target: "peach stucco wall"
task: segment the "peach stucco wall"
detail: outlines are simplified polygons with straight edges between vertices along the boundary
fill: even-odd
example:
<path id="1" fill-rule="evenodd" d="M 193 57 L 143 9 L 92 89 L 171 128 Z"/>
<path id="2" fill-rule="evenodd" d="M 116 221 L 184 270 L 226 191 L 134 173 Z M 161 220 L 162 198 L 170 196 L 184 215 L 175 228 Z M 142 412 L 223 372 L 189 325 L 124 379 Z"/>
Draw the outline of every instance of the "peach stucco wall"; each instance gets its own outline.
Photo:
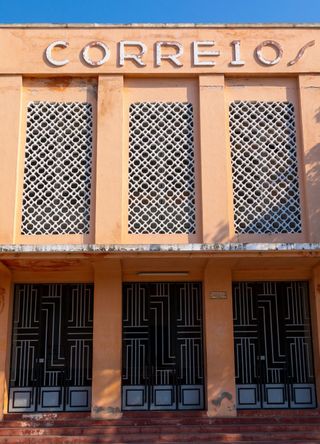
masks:
<path id="1" fill-rule="evenodd" d="M 320 242 L 320 151 L 319 147 L 320 127 L 319 105 L 320 101 L 320 29 L 261 27 L 252 28 L 178 27 L 121 27 L 99 28 L 27 27 L 5 28 L 0 26 L 0 150 L 0 244 L 105 244 L 259 242 Z M 94 282 L 94 316 L 92 416 L 112 418 L 121 415 L 121 356 L 122 282 L 151 279 L 138 275 L 142 271 L 188 271 L 187 280 L 203 281 L 207 415 L 232 416 L 236 414 L 233 345 L 232 304 L 231 288 L 232 280 L 268 280 L 301 279 L 310 280 L 315 359 L 318 393 L 320 400 L 320 311 L 319 296 L 320 274 L 317 251 L 309 263 L 308 253 L 302 253 L 293 259 L 270 251 L 267 258 L 254 251 L 251 255 L 210 256 L 200 251 L 196 256 L 180 253 L 176 255 L 154 254 L 128 257 L 120 252 L 117 256 L 75 257 L 62 249 L 59 258 L 15 255 L 6 266 L 0 263 L 0 420 L 7 407 L 7 393 L 12 295 L 11 282 Z M 20 234 L 26 118 L 26 107 L 29 100 L 88 101 L 94 106 L 94 151 L 90 235 L 24 236 Z M 228 119 L 228 106 L 232 100 L 289 100 L 295 104 L 303 231 L 294 235 L 235 235 L 233 227 L 233 207 Z M 134 101 L 155 101 L 191 101 L 194 109 L 197 230 L 195 235 L 129 235 L 127 231 L 128 208 L 128 106 Z M 180 42 L 184 49 L 181 68 L 165 60 L 159 67 L 155 66 L 154 51 L 156 41 Z M 80 58 L 81 49 L 91 41 L 102 41 L 110 47 L 110 59 L 101 67 L 90 67 Z M 119 65 L 118 54 L 120 40 L 143 41 L 148 49 L 143 59 L 145 68 L 127 59 L 123 67 Z M 270 67 L 260 63 L 254 53 L 257 46 L 266 39 L 278 42 L 284 51 L 280 62 Z M 220 56 L 201 56 L 201 61 L 214 60 L 215 66 L 195 67 L 191 53 L 192 41 L 214 41 L 215 45 L 200 50 L 220 50 Z M 55 50 L 54 55 L 58 60 L 68 58 L 70 63 L 56 68 L 45 61 L 44 52 L 48 44 L 58 40 L 67 40 L 69 48 Z M 241 66 L 231 65 L 233 40 L 241 41 Z M 312 41 L 300 60 L 290 64 L 304 45 Z M 226 292 L 226 299 L 213 299 L 209 297 L 212 291 Z M 274 49 L 265 47 L 262 51 L 266 58 L 274 59 Z M 102 54 L 93 49 L 90 53 L 97 60 Z M 137 48 L 127 48 L 128 52 L 137 53 Z"/>
<path id="2" fill-rule="evenodd" d="M 0 87 L 1 111 L 0 128 L 2 161 L 0 165 L 0 213 L 2 217 L 0 228 L 0 244 L 22 243 L 26 244 L 57 243 L 175 243 L 202 242 L 207 243 L 232 241 L 257 242 L 320 242 L 320 212 L 318 206 L 320 191 L 320 183 L 317 179 L 320 159 L 320 151 L 317 147 L 317 138 L 320 132 L 320 120 L 318 114 L 319 77 L 317 65 L 320 59 L 316 56 L 320 39 L 320 30 L 316 28 L 305 29 L 281 28 L 217 28 L 209 27 L 145 27 L 137 28 L 124 27 L 69 29 L 56 27 L 24 28 L 0 28 L 0 53 L 3 57 L 0 69 Z M 20 234 L 26 115 L 26 107 L 29 100 L 88 101 L 94 105 L 94 152 L 90 235 L 76 235 L 33 236 Z M 303 232 L 293 235 L 235 235 L 233 227 L 233 209 L 228 117 L 228 104 L 235 99 L 252 100 L 290 100 L 295 104 Z M 196 235 L 127 235 L 128 182 L 128 105 L 135 100 L 179 100 L 192 102 L 194 107 L 197 227 Z M 182 66 L 178 67 L 168 60 L 162 60 L 160 67 L 151 62 L 157 41 L 178 42 L 183 46 Z M 78 53 L 88 42 L 102 41 L 110 48 L 110 59 L 100 67 L 87 66 Z M 125 60 L 123 67 L 117 60 L 121 40 L 144 42 L 148 50 L 142 59 L 146 66 L 139 66 L 131 60 Z M 274 41 L 282 47 L 283 54 L 279 62 L 269 66 L 258 61 L 255 49 L 262 41 Z M 200 47 L 200 51 L 221 51 L 219 56 L 200 56 L 200 62 L 216 61 L 214 66 L 195 66 L 191 54 L 193 41 L 209 42 L 213 40 L 216 45 Z M 66 49 L 58 48 L 54 54 L 57 60 L 67 58 L 70 62 L 61 68 L 46 63 L 44 51 L 51 42 L 63 39 L 70 44 Z M 236 40 L 240 40 L 242 66 L 232 65 L 232 43 Z M 274 60 L 276 53 L 269 45 L 261 49 L 264 58 Z M 102 53 L 93 47 L 90 51 L 92 59 L 99 59 Z M 138 54 L 140 48 L 127 46 L 126 54 Z M 309 43 L 300 59 L 292 63 L 301 48 Z M 172 47 L 163 47 L 163 54 L 172 53 Z M 4 57 L 10 50 L 16 57 Z"/>
<path id="3" fill-rule="evenodd" d="M 0 244 L 21 243 L 39 244 L 72 243 L 183 243 L 202 242 L 206 243 L 234 241 L 247 242 L 320 242 L 320 212 L 318 206 L 320 191 L 320 183 L 317 179 L 320 159 L 320 152 L 317 148 L 317 136 L 320 131 L 320 120 L 317 115 L 319 78 L 315 75 L 292 78 L 229 79 L 222 75 L 202 75 L 197 79 L 125 79 L 121 76 L 102 75 L 97 79 L 26 79 L 22 82 L 20 77 L 0 76 L 0 95 L 5 105 L 0 122 L 0 131 L 4 161 L 0 166 L 0 212 L 3 216 L 0 227 Z M 26 107 L 29 100 L 85 100 L 91 102 L 96 110 L 95 125 L 91 218 L 90 235 L 56 235 L 34 236 L 20 234 L 26 115 Z M 274 235 L 235 235 L 233 227 L 233 206 L 230 152 L 227 114 L 229 102 L 236 100 L 289 100 L 294 103 L 296 112 L 297 140 L 303 233 Z M 127 235 L 128 175 L 128 107 L 133 100 L 172 100 L 191 101 L 194 106 L 197 231 L 195 235 Z"/>
<path id="4" fill-rule="evenodd" d="M 9 348 L 10 350 L 9 341 L 10 336 L 9 327 L 10 323 L 9 319 L 11 296 L 11 273 L 5 266 L 0 263 L 0 421 L 3 417 L 3 413 L 7 406 L 8 386 L 8 374 L 7 370 L 8 368 Z"/>
<path id="5" fill-rule="evenodd" d="M 121 333 L 122 327 L 122 298 L 121 265 L 119 260 L 115 259 L 95 264 L 94 310 L 93 353 L 93 366 L 92 407 L 92 415 L 97 418 L 101 417 L 112 418 L 119 416 L 121 412 L 121 359 L 122 337 Z"/>
<path id="6" fill-rule="evenodd" d="M 206 363 L 207 379 L 206 383 L 207 391 L 207 408 L 208 416 L 232 416 L 236 415 L 236 399 L 234 369 L 234 357 L 232 352 L 233 348 L 233 329 L 231 273 L 230 263 L 223 261 L 218 265 L 213 261 L 209 260 L 205 271 L 204 280 L 204 288 L 206 359 Z M 225 299 L 211 299 L 209 295 L 213 292 L 225 292 Z"/>
<path id="7" fill-rule="evenodd" d="M 9 74 L 13 73 L 33 76 L 62 75 L 93 75 L 107 74 L 162 75 L 197 75 L 201 73 L 224 73 L 228 75 L 267 74 L 283 74 L 312 73 L 320 70 L 319 49 L 319 41 L 320 31 L 319 27 L 300 27 L 254 26 L 250 27 L 240 26 L 217 27 L 209 25 L 205 26 L 124 26 L 97 27 L 66 26 L 8 27 L 0 26 L 0 57 L 1 61 L 0 74 Z M 87 65 L 80 53 L 87 44 L 98 41 L 108 46 L 110 57 L 103 65 L 94 67 Z M 181 43 L 183 53 L 179 58 L 180 66 L 166 60 L 157 67 L 155 56 L 155 45 L 160 41 Z M 257 46 L 266 41 L 274 41 L 281 47 L 283 54 L 279 62 L 271 66 L 267 66 L 259 61 L 256 54 Z M 119 53 L 119 45 L 121 41 L 142 42 L 145 46 L 145 53 L 141 59 L 145 66 L 128 59 L 121 67 Z M 45 60 L 45 50 L 53 41 L 64 41 L 69 44 L 67 48 L 57 48 L 52 54 L 57 61 L 69 60 L 64 66 L 54 67 Z M 208 46 L 200 46 L 199 52 L 220 52 L 216 55 L 199 57 L 199 62 L 214 61 L 214 66 L 196 66 L 193 56 L 193 43 L 195 42 L 215 42 Z M 240 59 L 245 64 L 238 65 L 232 64 L 233 56 L 233 47 L 231 43 L 236 40 L 240 41 Z M 276 58 L 276 51 L 270 47 L 264 47 L 261 51 L 263 57 L 272 60 Z M 93 60 L 100 60 L 103 56 L 100 50 L 90 49 L 89 54 Z M 293 63 L 300 49 L 309 43 L 303 56 L 298 62 Z M 162 50 L 163 55 L 176 53 L 175 48 L 165 46 Z M 138 54 L 141 48 L 127 47 L 126 54 Z M 8 54 L 15 54 L 10 58 Z"/>
<path id="8" fill-rule="evenodd" d="M 11 272 L 3 265 L 0 269 L 0 417 L 7 409 L 7 391 L 9 372 L 11 333 L 11 314 L 13 298 L 13 290 L 12 283 L 59 282 L 94 282 L 94 305 L 92 415 L 97 418 L 116 418 L 121 416 L 121 379 L 122 282 L 127 281 L 168 281 L 168 277 L 140 276 L 138 272 L 156 270 L 164 272 L 168 270 L 183 271 L 189 274 L 185 277 L 169 277 L 173 281 L 183 280 L 203 282 L 204 359 L 205 363 L 205 402 L 208 416 L 233 416 L 237 414 L 235 406 L 235 379 L 233 345 L 232 280 L 309 280 L 314 352 L 317 388 L 320 398 L 320 358 L 320 328 L 320 310 L 319 299 L 320 271 L 319 266 L 312 270 L 312 264 L 306 265 L 308 258 L 303 256 L 294 260 L 283 257 L 276 259 L 271 256 L 267 259 L 227 258 L 218 257 L 209 259 L 197 258 L 170 258 L 159 255 L 151 261 L 150 258 L 134 257 L 125 259 L 102 258 L 82 263 L 69 258 L 45 263 L 41 259 L 29 261 L 29 268 L 23 267 L 23 262 Z M 212 292 L 225 292 L 225 299 L 212 299 Z"/>

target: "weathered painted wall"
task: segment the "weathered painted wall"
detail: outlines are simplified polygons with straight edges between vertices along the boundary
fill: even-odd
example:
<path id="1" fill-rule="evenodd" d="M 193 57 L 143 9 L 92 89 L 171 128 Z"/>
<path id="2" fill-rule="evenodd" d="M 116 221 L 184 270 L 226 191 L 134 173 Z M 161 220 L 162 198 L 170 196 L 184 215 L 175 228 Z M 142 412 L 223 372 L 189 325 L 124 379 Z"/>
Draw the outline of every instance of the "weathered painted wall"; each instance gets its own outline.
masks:
<path id="1" fill-rule="evenodd" d="M 9 338 L 10 340 L 10 325 L 11 323 L 9 318 L 10 314 L 11 288 L 11 274 L 9 270 L 0 263 L 0 420 L 2 420 L 7 407 L 8 387 L 8 365 L 10 345 Z"/>
<path id="2" fill-rule="evenodd" d="M 0 209 L 3 216 L 0 228 L 0 244 L 19 243 L 27 244 L 84 243 L 114 244 L 129 243 L 147 243 L 242 242 L 318 242 L 320 238 L 320 213 L 318 209 L 318 197 L 320 193 L 320 184 L 317 179 L 320 156 L 317 143 L 320 122 L 317 116 L 317 76 L 302 76 L 298 79 L 269 78 L 251 79 L 241 78 L 229 79 L 221 75 L 202 75 L 197 79 L 127 79 L 124 84 L 122 76 L 104 76 L 94 79 L 25 79 L 21 85 L 21 78 L 0 77 L 3 87 L 0 92 L 8 109 L 0 123 L 5 161 L 1 165 L 1 182 Z M 71 101 L 87 101 L 93 104 L 95 112 L 94 147 L 90 235 L 20 235 L 26 115 L 27 103 L 32 100 Z M 302 234 L 235 235 L 233 225 L 233 202 L 228 120 L 228 106 L 234 100 L 290 101 L 295 105 L 301 206 L 302 210 Z M 134 101 L 166 100 L 189 101 L 194 105 L 194 122 L 197 231 L 195 235 L 127 235 L 128 211 L 128 107 Z"/>
<path id="3" fill-rule="evenodd" d="M 320 183 L 317 179 L 320 160 L 320 152 L 317 148 L 320 120 L 318 116 L 318 75 L 308 73 L 319 71 L 317 53 L 320 49 L 320 29 L 313 27 L 308 28 L 272 27 L 227 28 L 211 27 L 112 27 L 85 28 L 43 27 L 36 28 L 26 27 L 0 27 L 0 55 L 3 60 L 0 70 L 0 97 L 3 104 L 0 131 L 4 160 L 0 166 L 0 212 L 3 216 L 0 225 L 0 244 L 21 243 L 25 244 L 86 243 L 110 244 L 135 243 L 253 242 L 320 242 L 320 213 L 318 207 Z M 90 230 L 88 235 L 20 235 L 27 103 L 35 100 L 62 101 L 87 101 L 94 106 L 94 126 L 92 188 Z M 228 106 L 234 100 L 291 101 L 295 106 L 300 189 L 302 214 L 302 233 L 274 235 L 235 235 L 233 224 L 232 178 L 228 118 Z M 193 104 L 194 114 L 195 169 L 196 185 L 196 235 L 129 235 L 127 227 L 128 217 L 128 107 L 133 101 L 187 101 Z M 96 41 L 105 42 L 110 48 L 110 59 L 100 67 L 88 66 L 78 55 L 86 44 Z M 155 41 L 180 42 L 184 49 L 182 67 L 165 58 L 156 67 L 153 51 Z M 53 55 L 58 59 L 67 57 L 70 61 L 65 66 L 59 67 L 48 64 L 43 53 L 50 42 L 62 39 L 70 42 L 67 48 L 57 48 Z M 124 52 L 128 57 L 122 66 L 116 60 L 120 41 L 143 42 L 149 50 L 135 61 L 131 58 L 139 53 L 139 45 L 124 44 Z M 259 57 L 274 59 L 277 54 L 277 44 L 284 50 L 279 62 L 271 65 L 259 61 Z M 194 56 L 190 56 L 195 40 L 204 44 L 199 47 L 199 66 L 194 66 Z M 93 46 L 88 53 L 92 59 L 100 59 L 101 51 Z M 174 46 L 162 46 L 164 57 L 173 53 Z M 263 41 L 267 42 L 258 57 L 255 48 Z M 240 41 L 239 54 L 235 57 L 235 41 Z M 220 50 L 220 56 L 200 54 Z M 297 52 L 309 42 L 314 42 L 306 46 L 296 60 Z M 16 57 L 4 57 L 9 50 Z M 205 66 L 215 60 L 216 66 Z M 216 41 L 215 45 L 209 46 L 211 40 Z"/>
<path id="4" fill-rule="evenodd" d="M 20 137 L 21 111 L 22 81 L 21 76 L 0 76 L 0 94 L 3 105 L 0 110 L 0 129 L 1 151 L 0 176 L 0 212 L 1 216 L 0 231 L 0 235 L 1 243 L 10 244 L 14 242 L 14 229 L 16 222 L 16 206 L 17 172 L 20 150 L 19 151 Z"/>
<path id="5" fill-rule="evenodd" d="M 4 305 L 0 294 L 0 404 L 6 413 L 7 405 L 7 387 L 9 379 L 10 337 L 11 324 L 10 303 L 13 299 L 12 283 L 77 282 L 94 282 L 93 378 L 92 395 L 92 415 L 97 418 L 113 418 L 121 416 L 121 359 L 122 345 L 121 341 L 122 321 L 122 282 L 135 281 L 203 281 L 205 382 L 206 394 L 206 407 L 209 416 L 236 416 L 235 401 L 235 392 L 233 339 L 232 293 L 231 289 L 232 281 L 243 280 L 255 281 L 264 280 L 310 280 L 310 291 L 311 310 L 313 325 L 313 339 L 317 388 L 319 394 L 319 354 L 319 267 L 313 268 L 319 259 L 306 256 L 291 258 L 270 257 L 266 258 L 248 257 L 210 258 L 170 257 L 159 254 L 152 259 L 137 256 L 120 260 L 119 258 L 102 258 L 75 260 L 69 259 L 51 260 L 10 260 L 7 265 L 12 269 L 11 273 L 3 265 L 0 276 L 0 287 L 4 289 Z M 210 297 L 211 292 L 225 292 L 226 299 L 214 299 Z M 166 271 L 185 272 L 186 276 L 166 276 Z M 164 276 L 141 276 L 141 272 L 153 272 L 164 273 Z"/>
<path id="6" fill-rule="evenodd" d="M 209 260 L 205 270 L 204 279 L 205 332 L 206 359 L 207 381 L 207 410 L 208 416 L 236 416 L 236 399 L 234 369 L 233 344 L 233 328 L 231 274 L 230 263 L 223 261 L 219 264 Z M 211 292 L 224 292 L 226 297 L 223 299 L 210 299 Z"/>
<path id="7" fill-rule="evenodd" d="M 4 74 L 14 73 L 32 75 L 72 75 L 96 73 L 123 74 L 169 74 L 179 75 L 204 73 L 224 73 L 241 75 L 262 73 L 274 74 L 311 73 L 320 70 L 319 52 L 320 38 L 319 27 L 254 26 L 250 27 L 230 26 L 224 28 L 216 26 L 160 26 L 112 26 L 108 27 L 54 26 L 44 27 L 0 27 L 0 57 L 2 61 L 0 72 Z M 107 51 L 110 55 L 108 60 L 101 66 L 90 66 L 83 59 L 83 49 L 92 42 L 101 42 L 107 46 Z M 52 53 L 54 59 L 59 62 L 68 61 L 64 66 L 55 67 L 46 60 L 45 53 L 47 46 L 56 41 L 64 41 L 67 48 L 55 48 Z M 123 41 L 139 43 L 133 46 L 127 43 L 124 47 L 123 55 L 142 55 L 136 61 L 126 59 L 121 67 L 120 46 Z M 156 54 L 157 42 L 167 42 L 171 44 L 162 45 L 160 51 L 163 56 L 179 54 L 173 60 L 163 59 L 158 67 Z M 90 48 L 87 55 L 95 62 L 104 58 L 105 52 L 97 48 Z M 234 41 L 239 41 L 239 56 L 235 58 L 235 48 Z M 198 48 L 194 57 L 194 42 L 198 42 Z M 296 62 L 300 49 L 303 56 Z M 8 51 L 16 56 L 8 58 Z M 268 64 L 268 60 L 276 64 Z M 267 45 L 259 48 L 262 43 Z M 211 66 L 204 64 L 210 62 Z"/>
<path id="8" fill-rule="evenodd" d="M 95 263 L 94 312 L 93 353 L 93 374 L 92 397 L 92 416 L 96 418 L 115 418 L 121 415 L 121 366 L 122 296 L 121 272 L 120 261 L 111 259 L 106 262 Z"/>
<path id="9" fill-rule="evenodd" d="M 265 280 L 304 279 L 312 282 L 311 300 L 318 395 L 320 400 L 319 299 L 319 249 L 315 244 L 310 249 L 299 246 L 301 242 L 320 242 L 320 183 L 319 178 L 320 152 L 319 147 L 320 125 L 319 109 L 320 97 L 320 28 L 268 27 L 195 27 L 190 26 L 162 27 L 37 27 L 0 27 L 0 138 L 1 142 L 0 183 L 0 244 L 36 244 L 43 250 L 1 252 L 0 258 L 10 270 L 0 267 L 0 419 L 6 408 L 9 360 L 11 279 L 15 282 L 95 282 L 92 414 L 96 417 L 114 418 L 121 414 L 121 306 L 123 281 L 159 280 L 159 277 L 141 276 L 141 272 L 162 272 L 164 281 L 166 271 L 187 272 L 186 277 L 174 276 L 170 280 L 198 280 L 204 283 L 206 378 L 208 416 L 236 416 L 235 399 L 231 280 Z M 22 236 L 20 232 L 27 103 L 33 100 L 64 101 L 88 101 L 94 106 L 94 150 L 92 184 L 91 227 L 89 235 L 58 235 Z M 236 235 L 233 226 L 232 177 L 229 140 L 228 107 L 233 100 L 291 101 L 295 106 L 303 233 L 274 235 Z M 128 107 L 136 101 L 190 101 L 194 108 L 194 120 L 197 226 L 196 235 L 129 235 L 127 230 L 128 212 Z M 101 66 L 88 66 L 81 56 L 82 49 L 92 41 L 103 41 L 110 50 L 110 58 Z M 49 44 L 58 40 L 66 40 L 70 46 L 53 50 L 52 54 L 56 60 L 70 59 L 64 66 L 58 67 L 47 62 L 44 53 Z M 180 42 L 184 55 L 173 57 L 179 49 L 176 45 L 162 45 L 163 59 L 158 67 L 155 53 L 156 41 Z M 128 58 L 121 67 L 119 43 L 125 40 L 139 43 L 124 46 Z M 85 245 L 85 252 L 71 248 L 89 244 L 108 244 L 107 252 Z M 262 253 L 257 246 L 226 246 L 226 242 L 263 243 Z M 272 242 L 297 243 L 291 256 L 290 247 L 273 245 L 269 252 L 267 244 Z M 227 299 L 209 299 L 210 291 L 226 291 Z M 92 60 L 99 60 L 103 54 L 96 47 L 87 50 Z M 194 42 L 199 42 L 199 63 L 193 55 Z M 272 65 L 261 61 L 261 56 L 271 61 L 278 56 L 280 60 Z M 141 50 L 141 42 L 146 46 L 147 52 L 134 60 Z M 260 61 L 257 46 L 267 41 L 272 42 L 261 48 Z M 235 41 L 239 41 L 239 55 L 235 55 Z M 277 54 L 278 43 L 284 52 Z M 228 258 L 224 257 L 224 247 L 228 250 Z M 44 252 L 49 243 L 53 250 Z M 204 55 L 204 51 L 221 53 Z"/>
<path id="10" fill-rule="evenodd" d="M 302 134 L 301 157 L 301 162 L 304 166 L 303 178 L 304 180 L 304 186 L 303 191 L 306 204 L 306 221 L 308 228 L 309 242 L 313 242 L 320 237 L 320 228 L 319 219 L 320 209 L 319 205 L 320 197 L 319 176 L 320 160 L 319 156 L 320 148 L 319 142 L 320 138 L 320 116 L 318 103 L 320 99 L 320 74 L 314 75 L 299 75 L 299 89 L 301 129 Z"/>

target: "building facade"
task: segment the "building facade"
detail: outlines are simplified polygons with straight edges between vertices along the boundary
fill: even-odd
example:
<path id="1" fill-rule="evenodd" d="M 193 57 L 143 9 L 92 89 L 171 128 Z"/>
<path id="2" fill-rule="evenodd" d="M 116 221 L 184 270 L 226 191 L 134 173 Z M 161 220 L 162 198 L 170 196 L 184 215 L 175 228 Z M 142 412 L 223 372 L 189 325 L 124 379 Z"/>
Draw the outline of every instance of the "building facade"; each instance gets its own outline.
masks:
<path id="1" fill-rule="evenodd" d="M 320 213 L 319 148 L 320 126 L 320 26 L 260 25 L 127 25 L 19 25 L 0 27 L 0 138 L 1 142 L 0 209 L 0 418 L 6 413 L 28 413 L 90 411 L 95 418 L 116 418 L 128 411 L 161 411 L 204 410 L 210 416 L 235 416 L 239 410 L 318 408 L 320 397 Z"/>

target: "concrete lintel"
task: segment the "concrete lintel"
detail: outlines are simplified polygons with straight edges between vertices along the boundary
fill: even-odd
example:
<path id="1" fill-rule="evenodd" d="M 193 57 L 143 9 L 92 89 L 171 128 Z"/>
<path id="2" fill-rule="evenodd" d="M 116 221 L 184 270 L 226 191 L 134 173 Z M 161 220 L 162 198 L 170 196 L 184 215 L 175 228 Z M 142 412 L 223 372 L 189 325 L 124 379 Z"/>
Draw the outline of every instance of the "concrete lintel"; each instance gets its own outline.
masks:
<path id="1" fill-rule="evenodd" d="M 154 254 L 159 253 L 185 253 L 189 254 L 206 253 L 269 253 L 273 252 L 292 253 L 308 253 L 316 255 L 320 254 L 320 243 L 222 243 L 200 244 L 193 244 L 57 244 L 35 245 L 24 245 L 20 244 L 0 245 L 0 259 L 5 256 L 14 256 L 28 254 L 74 254 L 97 255 L 102 254 L 113 255 L 140 254 L 150 253 Z"/>

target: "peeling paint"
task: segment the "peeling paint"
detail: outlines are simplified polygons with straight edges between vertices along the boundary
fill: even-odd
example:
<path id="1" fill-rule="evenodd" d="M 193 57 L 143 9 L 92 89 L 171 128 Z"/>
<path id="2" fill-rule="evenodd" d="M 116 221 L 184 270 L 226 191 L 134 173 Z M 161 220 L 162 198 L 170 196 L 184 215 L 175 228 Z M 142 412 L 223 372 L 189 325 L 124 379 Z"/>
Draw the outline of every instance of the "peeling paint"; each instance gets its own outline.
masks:
<path id="1" fill-rule="evenodd" d="M 219 407 L 221 406 L 223 400 L 226 399 L 229 401 L 232 401 L 232 394 L 228 392 L 222 392 L 219 397 L 215 398 L 211 401 L 214 406 Z"/>
<path id="2" fill-rule="evenodd" d="M 118 407 L 114 407 L 110 406 L 106 407 L 100 406 L 93 406 L 92 408 L 92 412 L 95 414 L 100 414 L 102 413 L 115 415 L 116 414 L 120 414 L 121 412 L 120 408 Z"/>
<path id="3" fill-rule="evenodd" d="M 187 244 L 102 244 L 62 244 L 30 245 L 16 244 L 0 245 L 0 254 L 9 253 L 18 254 L 23 253 L 92 253 L 96 254 L 107 253 L 129 253 L 172 252 L 197 253 L 198 252 L 232 252 L 236 251 L 241 252 L 273 252 L 277 251 L 288 252 L 301 252 L 320 253 L 320 243 L 209 243 L 205 244 L 193 243 Z"/>
<path id="4" fill-rule="evenodd" d="M 58 414 L 56 413 L 38 413 L 36 414 L 23 414 L 22 417 L 23 419 L 34 420 L 39 420 L 52 421 L 57 419 L 58 418 Z"/>

